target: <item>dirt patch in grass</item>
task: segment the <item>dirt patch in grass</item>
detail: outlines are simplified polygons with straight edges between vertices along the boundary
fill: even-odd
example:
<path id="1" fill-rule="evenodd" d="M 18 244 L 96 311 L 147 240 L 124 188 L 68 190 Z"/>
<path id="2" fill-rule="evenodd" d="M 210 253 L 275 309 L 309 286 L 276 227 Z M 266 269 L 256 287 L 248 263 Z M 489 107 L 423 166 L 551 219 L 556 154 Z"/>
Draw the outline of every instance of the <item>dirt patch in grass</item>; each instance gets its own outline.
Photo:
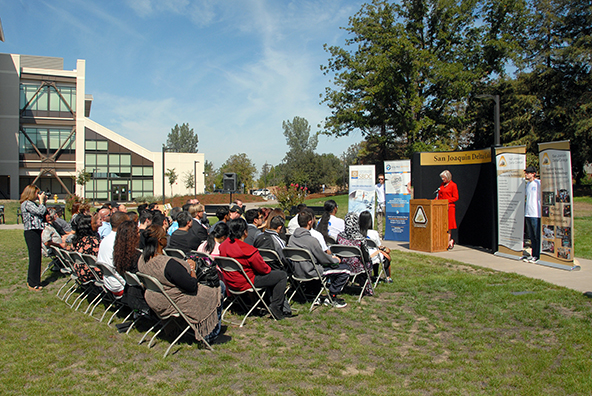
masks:
<path id="1" fill-rule="evenodd" d="M 592 216 L 592 204 L 591 204 L 584 202 L 573 202 L 573 209 L 574 217 L 588 217 Z"/>

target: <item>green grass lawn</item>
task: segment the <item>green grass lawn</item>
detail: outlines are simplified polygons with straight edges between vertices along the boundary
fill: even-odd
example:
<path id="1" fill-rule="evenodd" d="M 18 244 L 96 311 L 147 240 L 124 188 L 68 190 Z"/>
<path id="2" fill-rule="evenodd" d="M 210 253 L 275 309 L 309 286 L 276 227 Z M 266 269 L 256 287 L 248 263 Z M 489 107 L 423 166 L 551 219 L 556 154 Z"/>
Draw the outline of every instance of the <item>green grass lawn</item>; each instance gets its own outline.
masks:
<path id="1" fill-rule="evenodd" d="M 25 287 L 27 255 L 21 230 L 0 230 L 0 387 L 2 394 L 47 395 L 109 394 L 136 395 L 186 394 L 193 395 L 276 395 L 337 395 L 352 394 L 385 395 L 476 395 L 542 395 L 589 394 L 592 387 L 590 360 L 592 353 L 591 301 L 575 291 L 513 274 L 499 273 L 448 260 L 409 253 L 394 252 L 392 271 L 394 284 L 380 284 L 374 297 L 365 297 L 360 305 L 354 295 L 344 295 L 349 307 L 341 309 L 318 308 L 309 314 L 307 305 L 294 304 L 301 310 L 299 316 L 278 322 L 265 318 L 249 318 L 245 327 L 227 326 L 225 334 L 231 340 L 210 352 L 183 341 L 172 350 L 176 352 L 164 360 L 162 356 L 169 343 L 161 338 L 152 349 L 137 344 L 141 334 L 134 329 L 129 336 L 68 307 L 54 295 L 65 279 L 46 277 L 47 285 L 42 293 L 29 292 Z"/>

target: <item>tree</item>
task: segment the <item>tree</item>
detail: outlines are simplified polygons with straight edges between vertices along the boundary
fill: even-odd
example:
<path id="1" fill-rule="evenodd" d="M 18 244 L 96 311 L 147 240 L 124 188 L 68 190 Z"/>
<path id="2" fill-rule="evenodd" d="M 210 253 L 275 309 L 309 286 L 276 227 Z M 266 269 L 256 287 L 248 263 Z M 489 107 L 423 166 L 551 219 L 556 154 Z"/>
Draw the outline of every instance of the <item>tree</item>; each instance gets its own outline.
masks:
<path id="1" fill-rule="evenodd" d="M 205 187 L 206 191 L 208 190 L 213 192 L 214 188 L 213 186 L 214 186 L 218 172 L 214 169 L 213 164 L 211 161 L 206 160 L 204 166 Z"/>
<path id="2" fill-rule="evenodd" d="M 189 172 L 185 172 L 183 182 L 184 180 L 184 184 L 187 189 L 194 189 L 195 187 L 195 177 L 193 171 L 187 171 Z"/>
<path id="3" fill-rule="evenodd" d="M 167 140 L 167 150 L 172 152 L 189 153 L 194 153 L 198 152 L 198 137 L 193 128 L 189 129 L 189 124 L 184 123 L 179 127 L 177 123 L 168 135 Z"/>
<path id="4" fill-rule="evenodd" d="M 83 186 L 87 184 L 91 179 L 91 174 L 84 169 L 80 171 L 79 171 L 76 178 L 76 184 Z"/>
<path id="5" fill-rule="evenodd" d="M 178 176 L 176 173 L 175 168 L 171 169 L 167 169 L 167 172 L 166 170 L 165 175 L 168 179 L 169 185 L 170 183 L 171 193 L 171 197 L 173 194 L 173 185 L 176 181 L 178 177 Z"/>
<path id="6" fill-rule="evenodd" d="M 257 171 L 254 164 L 245 153 L 232 154 L 225 163 L 219 168 L 216 183 L 218 185 L 222 186 L 222 178 L 224 173 L 237 173 L 237 187 L 244 183 L 246 190 L 253 188 L 254 184 L 254 178 Z"/>
<path id="7" fill-rule="evenodd" d="M 286 154 L 285 160 L 289 162 L 289 161 L 293 160 L 306 153 L 315 152 L 318 142 L 318 135 L 316 134 L 310 135 L 311 128 L 307 120 L 301 117 L 295 116 L 291 123 L 289 120 L 282 123 L 283 133 L 286 138 L 289 150 Z"/>
<path id="8" fill-rule="evenodd" d="M 357 130 L 377 148 L 376 160 L 380 163 L 386 159 L 408 158 L 414 151 L 449 149 L 452 143 L 458 140 L 456 134 L 465 130 L 468 123 L 464 110 L 474 83 L 505 73 L 505 66 L 516 54 L 524 28 L 522 14 L 525 1 L 463 0 L 459 1 L 415 0 L 404 1 L 399 5 L 383 0 L 373 0 L 371 4 L 365 4 L 359 12 L 351 18 L 347 30 L 353 37 L 346 40 L 346 49 L 336 46 L 324 46 L 331 56 L 327 65 L 321 67 L 325 74 L 333 76 L 333 87 L 327 87 L 322 101 L 331 108 L 331 115 L 324 120 L 323 133 L 339 137 Z"/>

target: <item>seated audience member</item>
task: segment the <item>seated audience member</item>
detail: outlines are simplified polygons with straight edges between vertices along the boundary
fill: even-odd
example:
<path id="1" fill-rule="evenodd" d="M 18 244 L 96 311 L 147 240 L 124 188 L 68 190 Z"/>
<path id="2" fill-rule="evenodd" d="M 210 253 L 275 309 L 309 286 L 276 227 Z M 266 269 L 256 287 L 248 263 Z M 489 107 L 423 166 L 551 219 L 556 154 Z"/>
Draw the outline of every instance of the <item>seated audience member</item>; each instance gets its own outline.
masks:
<path id="1" fill-rule="evenodd" d="M 190 251 L 195 249 L 197 247 L 192 245 L 193 241 L 193 235 L 189 232 L 193 225 L 193 220 L 191 216 L 188 212 L 180 212 L 177 216 L 178 229 L 170 236 L 168 241 L 167 248 L 178 249 L 182 251 L 187 255 Z"/>
<path id="2" fill-rule="evenodd" d="M 273 269 L 282 270 L 289 269 L 290 267 L 283 253 L 283 248 L 286 246 L 284 241 L 280 238 L 279 233 L 284 226 L 285 222 L 284 218 L 280 216 L 275 216 L 270 223 L 270 228 L 267 229 L 262 233 L 257 236 L 253 245 L 258 249 L 266 249 L 275 251 L 278 255 L 281 262 L 277 262 L 276 260 L 267 264 Z"/>
<path id="3" fill-rule="evenodd" d="M 271 209 L 267 207 L 263 207 L 259 209 L 263 216 L 262 218 L 262 222 L 259 228 L 262 232 L 264 229 L 268 219 L 268 217 L 271 211 Z"/>
<path id="4" fill-rule="evenodd" d="M 240 218 L 229 221 L 228 225 L 230 234 L 228 238 L 220 244 L 220 254 L 223 256 L 234 258 L 243 266 L 245 272 L 255 287 L 263 287 L 271 289 L 271 295 L 269 307 L 273 316 L 278 320 L 284 319 L 286 317 L 283 312 L 284 301 L 287 278 L 286 272 L 279 270 L 273 270 L 266 264 L 256 248 L 244 242 L 244 240 L 247 236 L 247 225 L 245 219 Z M 249 284 L 240 273 L 234 272 L 223 272 L 224 282 L 228 288 L 241 291 L 251 288 Z"/>
<path id="5" fill-rule="evenodd" d="M 96 232 L 100 239 L 100 235 L 98 233 L 99 228 L 102 226 L 102 222 L 100 214 L 97 212 L 95 212 L 92 216 L 91 224 L 92 226 L 93 231 Z"/>
<path id="6" fill-rule="evenodd" d="M 382 245 L 378 231 L 372 229 L 372 214 L 368 211 L 360 212 L 359 221 L 360 233 L 368 239 L 373 241 L 378 248 L 374 248 L 368 247 L 368 252 L 374 268 L 374 275 L 378 276 L 378 266 L 382 260 L 384 264 L 387 278 L 386 279 L 387 284 L 393 282 L 390 276 L 390 266 L 391 260 L 390 253 L 390 249 Z"/>
<path id="7" fill-rule="evenodd" d="M 359 247 L 366 265 L 368 269 L 372 269 L 372 263 L 369 256 L 366 237 L 361 234 L 357 214 L 353 212 L 349 212 L 345 218 L 345 230 L 338 234 L 337 243 L 341 245 L 354 246 Z M 353 258 L 345 258 L 341 261 L 348 265 L 351 272 L 354 273 L 359 273 L 364 270 L 362 262 L 357 256 Z M 373 288 L 371 283 L 368 283 L 365 292 L 364 290 L 365 295 L 373 295 L 374 293 Z"/>
<path id="8" fill-rule="evenodd" d="M 346 264 L 340 264 L 340 260 L 337 256 L 332 256 L 323 251 L 317 239 L 312 236 L 310 232 L 314 220 L 312 215 L 307 211 L 302 211 L 299 216 L 299 223 L 300 227 L 296 229 L 294 233 L 290 238 L 288 246 L 300 248 L 308 250 L 314 258 L 318 269 L 321 274 L 325 274 L 330 280 L 329 291 L 335 307 L 340 308 L 347 306 L 346 302 L 337 296 L 341 293 L 349 278 L 350 272 Z M 311 262 L 298 262 L 294 264 L 294 274 L 300 278 L 309 278 L 316 277 L 317 273 Z"/>
<path id="9" fill-rule="evenodd" d="M 191 228 L 190 233 L 192 237 L 191 242 L 192 249 L 196 249 L 201 243 L 207 239 L 208 233 L 206 228 L 201 221 L 205 214 L 204 207 L 201 203 L 196 205 L 191 205 L 189 208 L 189 212 L 193 219 Z"/>
<path id="10" fill-rule="evenodd" d="M 138 262 L 138 268 L 139 272 L 152 276 L 159 280 L 167 293 L 172 299 L 197 327 L 200 335 L 208 342 L 215 340 L 220 333 L 221 325 L 220 319 L 221 313 L 221 293 L 218 287 L 214 288 L 198 283 L 196 276 L 196 263 L 192 260 L 186 261 L 163 255 L 163 249 L 166 245 L 166 233 L 163 228 L 153 224 L 146 231 L 146 242 L 144 251 Z M 174 313 L 172 306 L 162 294 L 148 290 L 145 293 L 146 303 L 160 316 L 166 316 Z"/>
<path id="11" fill-rule="evenodd" d="M 316 220 L 315 215 L 313 210 L 309 208 L 305 208 L 304 211 L 307 211 L 312 216 L 313 222 L 312 227 L 310 230 L 311 236 L 318 240 L 322 250 L 329 254 L 331 254 L 330 248 L 328 247 L 324 237 L 321 233 L 316 230 Z"/>
<path id="12" fill-rule="evenodd" d="M 153 214 L 152 211 L 146 210 L 144 210 L 140 212 L 139 223 L 139 230 L 143 230 L 149 227 L 152 223 Z"/>
<path id="13" fill-rule="evenodd" d="M 221 206 L 217 208 L 216 213 L 216 217 L 218 218 L 218 222 L 214 224 L 215 225 L 210 228 L 210 233 L 216 225 L 222 222 L 225 223 L 229 220 L 230 220 L 229 209 L 227 206 Z"/>
<path id="14" fill-rule="evenodd" d="M 172 235 L 172 233 L 178 229 L 177 217 L 179 213 L 183 211 L 181 207 L 175 207 L 171 210 L 170 215 L 172 222 L 170 226 L 167 231 L 168 235 Z"/>
<path id="15" fill-rule="evenodd" d="M 71 213 L 72 215 L 69 223 L 71 228 L 75 231 L 75 226 L 74 228 L 73 224 L 80 211 L 80 206 L 83 205 L 79 202 L 75 202 L 72 204 Z"/>
<path id="16" fill-rule="evenodd" d="M 91 215 L 90 206 L 88 203 L 82 203 L 84 204 L 76 203 L 74 205 L 78 204 L 77 211 L 76 213 L 73 213 L 72 217 L 70 220 L 70 226 L 74 232 L 76 232 L 77 226 L 77 218 L 78 216 L 83 214 L 87 215 Z M 74 207 L 73 205 L 73 209 L 74 211 Z"/>
<path id="17" fill-rule="evenodd" d="M 247 223 L 247 231 L 248 235 L 244 242 L 253 245 L 255 239 L 261 232 L 258 227 L 261 223 L 261 217 L 259 213 L 258 209 L 250 209 L 245 212 L 245 219 Z"/>
<path id="18" fill-rule="evenodd" d="M 58 206 L 55 210 L 56 214 L 55 220 L 53 222 L 54 227 L 62 236 L 65 235 L 72 235 L 74 232 L 70 224 L 62 218 L 63 214 L 63 210 L 59 207 Z"/>
<path id="19" fill-rule="evenodd" d="M 270 223 L 273 218 L 277 216 L 281 216 L 284 220 L 285 222 L 285 214 L 283 210 L 278 208 L 274 208 L 269 214 L 264 229 L 268 229 L 270 227 Z M 278 234 L 282 240 L 286 243 L 287 243 L 288 238 L 286 234 L 286 229 L 285 224 L 278 233 Z"/>
<path id="20" fill-rule="evenodd" d="M 86 254 L 97 257 L 99 251 L 100 241 L 97 232 L 92 229 L 92 218 L 90 215 L 80 214 L 77 223 L 77 231 L 72 240 L 72 250 L 84 254 Z M 74 265 L 74 269 L 79 280 L 83 283 L 92 281 L 94 277 L 85 263 L 76 262 Z M 101 270 L 97 268 L 92 268 L 101 278 L 102 276 Z"/>
<path id="21" fill-rule="evenodd" d="M 230 220 L 232 220 L 240 218 L 242 214 L 240 207 L 234 204 L 229 209 L 229 216 Z"/>
<path id="22" fill-rule="evenodd" d="M 116 297 L 120 297 L 124 294 L 125 281 L 123 277 L 117 273 L 113 261 L 113 254 L 115 241 L 117 233 L 117 229 L 123 222 L 128 220 L 127 214 L 120 212 L 115 212 L 111 217 L 111 223 L 112 231 L 101 240 L 97 257 L 97 263 L 100 263 L 113 269 L 114 274 L 113 276 L 104 274 L 103 279 L 105 287 L 113 293 Z"/>
<path id="23" fill-rule="evenodd" d="M 133 211 L 129 211 L 127 212 L 126 212 L 128 216 L 129 220 L 130 220 L 136 223 L 137 226 L 138 224 L 139 217 L 137 213 Z"/>
<path id="24" fill-rule="evenodd" d="M 237 198 L 234 202 L 235 205 L 238 206 L 240 214 L 241 217 L 245 212 L 246 208 L 243 203 L 242 200 L 238 199 Z"/>
<path id="25" fill-rule="evenodd" d="M 199 252 L 206 253 L 213 257 L 220 256 L 219 245 L 227 238 L 229 234 L 229 230 L 228 225 L 224 222 L 220 222 L 215 225 L 205 241 L 201 243 L 197 250 Z"/>
<path id="26" fill-rule="evenodd" d="M 304 210 L 307 206 L 306 204 L 302 203 L 298 205 L 297 206 L 297 211 L 295 216 L 289 221 L 287 229 L 287 233 L 289 234 L 293 234 L 295 230 L 299 227 L 298 220 L 298 214 Z"/>
<path id="27" fill-rule="evenodd" d="M 343 220 L 335 216 L 337 212 L 338 208 L 337 203 L 333 200 L 327 200 L 324 204 L 324 212 L 317 226 L 317 230 L 324 236 L 328 236 L 336 240 L 338 234 L 345 229 L 345 224 Z"/>
<path id="28" fill-rule="evenodd" d="M 112 230 L 112 226 L 110 222 L 111 213 L 110 209 L 104 207 L 98 211 L 99 215 L 102 222 L 102 224 L 99 229 L 98 232 L 101 239 L 105 238 L 106 236 L 110 234 Z"/>
<path id="29" fill-rule="evenodd" d="M 48 208 L 44 216 L 45 224 L 41 237 L 43 252 L 45 256 L 54 256 L 55 254 L 53 250 L 53 247 L 61 248 L 65 249 L 67 245 L 65 241 L 66 237 L 59 234 L 59 233 L 55 228 L 53 224 L 57 216 L 56 211 L 52 208 Z"/>
<path id="30" fill-rule="evenodd" d="M 168 225 L 169 225 L 166 217 L 163 213 L 158 210 L 154 210 L 150 212 L 152 213 L 152 215 L 151 224 L 155 224 L 162 227 L 166 230 L 168 229 Z M 144 229 L 140 229 L 140 237 L 139 248 L 142 249 L 144 248 L 144 232 L 143 234 Z"/>

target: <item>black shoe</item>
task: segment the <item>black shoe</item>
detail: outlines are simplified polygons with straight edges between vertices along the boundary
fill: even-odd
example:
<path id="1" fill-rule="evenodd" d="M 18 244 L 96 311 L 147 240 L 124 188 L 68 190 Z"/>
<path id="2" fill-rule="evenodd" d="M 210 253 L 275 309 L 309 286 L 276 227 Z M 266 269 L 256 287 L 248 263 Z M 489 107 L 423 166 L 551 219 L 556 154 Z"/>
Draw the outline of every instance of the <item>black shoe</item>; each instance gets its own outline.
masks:
<path id="1" fill-rule="evenodd" d="M 270 310 L 273 317 L 275 317 L 276 320 L 282 320 L 286 317 L 285 316 L 281 310 L 275 307 L 270 307 Z"/>

